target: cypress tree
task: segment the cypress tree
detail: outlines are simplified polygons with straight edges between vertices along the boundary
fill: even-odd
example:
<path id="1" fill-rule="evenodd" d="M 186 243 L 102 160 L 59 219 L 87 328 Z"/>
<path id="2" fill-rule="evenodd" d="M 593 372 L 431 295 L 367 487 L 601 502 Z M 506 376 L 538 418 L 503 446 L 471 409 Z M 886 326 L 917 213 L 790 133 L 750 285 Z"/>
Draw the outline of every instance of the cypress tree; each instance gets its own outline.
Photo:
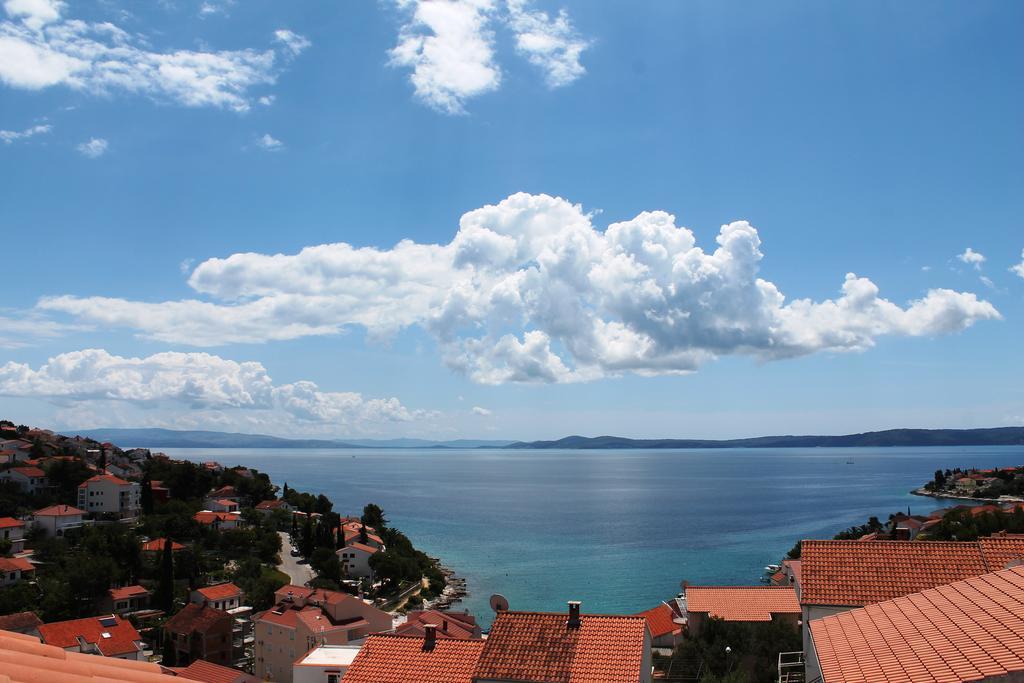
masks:
<path id="1" fill-rule="evenodd" d="M 154 505 L 151 481 L 148 472 L 146 472 L 141 482 L 140 501 L 143 513 L 146 514 L 152 514 Z"/>
<path id="2" fill-rule="evenodd" d="M 158 608 L 163 610 L 168 613 L 172 610 L 174 589 L 173 558 L 172 542 L 170 538 L 166 538 L 161 561 L 159 580 L 155 596 L 155 600 Z"/>

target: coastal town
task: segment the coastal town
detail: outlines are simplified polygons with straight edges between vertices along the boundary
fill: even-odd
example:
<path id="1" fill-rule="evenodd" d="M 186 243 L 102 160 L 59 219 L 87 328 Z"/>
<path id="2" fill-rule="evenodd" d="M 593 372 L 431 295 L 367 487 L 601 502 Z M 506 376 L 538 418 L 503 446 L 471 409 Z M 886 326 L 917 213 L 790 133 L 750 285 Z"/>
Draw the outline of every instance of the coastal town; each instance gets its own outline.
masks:
<path id="1" fill-rule="evenodd" d="M 176 460 L 145 449 L 130 449 L 0 420 L 0 681 L 91 680 L 330 683 L 536 681 L 795 682 L 881 680 L 1020 680 L 1024 664 L 1024 501 L 960 505 L 920 515 L 898 513 L 845 530 L 830 540 L 803 540 L 755 586 L 692 585 L 684 579 L 677 594 L 637 614 L 591 614 L 569 595 L 563 612 L 516 612 L 501 595 L 492 596 L 493 622 L 484 630 L 477 615 L 455 609 L 466 585 L 392 526 L 379 506 L 366 503 L 360 515 L 341 515 L 327 497 L 273 484 L 266 475 L 246 467 Z M 1024 479 L 1024 467 L 999 470 L 940 471 L 923 489 L 934 495 L 1015 495 Z"/>

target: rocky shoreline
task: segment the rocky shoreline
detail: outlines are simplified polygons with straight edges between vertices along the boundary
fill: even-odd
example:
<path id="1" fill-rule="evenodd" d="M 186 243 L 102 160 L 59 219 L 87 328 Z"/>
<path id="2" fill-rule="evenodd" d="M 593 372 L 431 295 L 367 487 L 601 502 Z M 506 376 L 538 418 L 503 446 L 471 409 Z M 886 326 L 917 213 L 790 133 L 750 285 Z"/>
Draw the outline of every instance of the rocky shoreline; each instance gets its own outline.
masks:
<path id="1" fill-rule="evenodd" d="M 424 602 L 424 609 L 446 610 L 467 596 L 468 592 L 466 579 L 458 576 L 452 569 L 448 567 L 438 558 L 431 558 L 441 572 L 445 579 L 445 587 L 440 595 L 435 599 Z"/>
<path id="2" fill-rule="evenodd" d="M 973 502 L 986 503 L 1024 502 L 1024 498 L 1013 496 L 1003 496 L 998 498 L 965 496 L 948 493 L 930 491 L 923 488 L 919 488 L 909 492 L 913 495 L 942 499 L 969 501 Z"/>

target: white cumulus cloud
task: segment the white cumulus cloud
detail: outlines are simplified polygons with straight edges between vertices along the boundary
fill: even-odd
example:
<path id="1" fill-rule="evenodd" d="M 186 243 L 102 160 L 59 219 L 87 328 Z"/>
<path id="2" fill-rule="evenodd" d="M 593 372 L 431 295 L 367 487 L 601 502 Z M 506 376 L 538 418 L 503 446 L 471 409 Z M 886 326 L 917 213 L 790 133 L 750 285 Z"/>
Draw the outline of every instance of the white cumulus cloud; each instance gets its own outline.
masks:
<path id="1" fill-rule="evenodd" d="M 244 111 L 250 107 L 250 90 L 257 86 L 274 84 L 278 71 L 275 50 L 185 50 L 153 51 L 144 37 L 132 34 L 109 22 L 89 22 L 64 17 L 65 3 L 52 0 L 8 0 L 3 4 L 8 19 L 0 22 L 0 82 L 14 88 L 36 90 L 61 85 L 84 92 L 100 95 L 121 92 L 141 94 L 191 107 L 209 106 Z M 286 30 L 287 40 L 279 35 L 274 38 L 282 44 L 283 56 L 290 58 L 304 39 Z"/>
<path id="2" fill-rule="evenodd" d="M 145 337 L 173 343 L 212 345 L 336 334 L 353 325 L 365 328 L 374 339 L 416 325 L 435 336 L 447 365 L 481 383 L 582 381 L 630 373 L 649 375 L 688 373 L 722 355 L 741 355 L 770 361 L 825 351 L 863 351 L 885 335 L 921 336 L 959 332 L 979 321 L 1001 318 L 993 305 L 971 293 L 937 288 L 902 306 L 884 298 L 870 279 L 847 273 L 835 299 L 787 299 L 776 285 L 758 276 L 763 246 L 756 229 L 744 220 L 723 225 L 711 251 L 697 245 L 695 235 L 664 211 L 649 211 L 600 231 L 581 207 L 558 197 L 520 193 L 463 215 L 453 239 L 448 244 L 419 244 L 406 239 L 388 250 L 337 243 L 308 247 L 293 255 L 240 253 L 199 263 L 188 279 L 198 298 L 154 303 L 119 298 L 62 296 L 40 300 L 41 310 L 67 313 L 84 322 L 135 329 Z"/>
<path id="3" fill-rule="evenodd" d="M 515 34 L 516 47 L 518 52 L 526 57 L 529 62 L 542 70 L 548 87 L 555 88 L 570 84 L 585 74 L 585 69 L 580 61 L 583 51 L 589 46 L 589 42 L 580 37 L 573 27 L 567 13 L 563 9 L 553 18 L 543 11 L 531 9 L 528 0 L 508 0 L 509 25 Z"/>
<path id="4" fill-rule="evenodd" d="M 392 66 L 412 69 L 410 80 L 417 98 L 437 111 L 450 114 L 463 114 L 467 100 L 498 89 L 502 81 L 502 70 L 496 58 L 496 29 L 511 32 L 517 52 L 541 70 L 549 87 L 555 88 L 567 85 L 585 74 L 580 58 L 590 42 L 579 36 L 564 9 L 554 16 L 533 8 L 530 0 L 410 0 L 394 0 L 404 17 L 397 44 L 389 53 Z"/>
<path id="5" fill-rule="evenodd" d="M 1015 265 L 1010 268 L 1011 272 L 1013 272 L 1020 277 L 1024 279 L 1024 250 L 1022 250 L 1021 255 L 1021 263 Z"/>
<path id="6" fill-rule="evenodd" d="M 265 134 L 256 140 L 257 146 L 266 151 L 280 151 L 284 149 L 283 143 L 269 134 Z"/>
<path id="7" fill-rule="evenodd" d="M 42 124 L 29 127 L 20 131 L 4 130 L 0 128 L 0 142 L 9 145 L 16 141 L 27 139 L 40 134 L 48 133 L 52 130 L 52 126 L 48 124 Z"/>
<path id="8" fill-rule="evenodd" d="M 101 138 L 92 138 L 76 146 L 77 151 L 87 157 L 95 159 L 105 154 L 108 149 L 108 140 Z"/>
<path id="9" fill-rule="evenodd" d="M 390 51 L 391 63 L 396 66 L 411 67 L 410 79 L 418 98 L 433 108 L 446 113 L 463 113 L 466 99 L 497 89 L 501 80 L 501 72 L 494 60 L 493 33 L 487 26 L 496 7 L 492 0 L 398 0 L 399 7 L 408 12 L 408 21 L 401 27 L 398 44 Z"/>
<path id="10" fill-rule="evenodd" d="M 486 408 L 478 406 L 474 406 L 471 411 L 473 414 L 484 417 L 492 415 L 492 411 Z"/>
<path id="11" fill-rule="evenodd" d="M 206 353 L 164 352 L 141 358 L 116 356 L 102 349 L 87 349 L 54 356 L 37 368 L 13 362 L 0 366 L 0 395 L 47 400 L 57 405 L 71 405 L 87 401 L 99 401 L 145 408 L 160 408 L 162 414 L 174 414 L 175 410 L 210 415 L 211 421 L 218 422 L 217 416 L 236 412 L 236 420 L 290 427 L 322 426 L 337 431 L 358 432 L 384 423 L 413 421 L 431 417 L 436 413 L 406 408 L 397 398 L 367 398 L 358 393 L 324 391 L 311 381 L 275 384 L 262 364 L 255 362 L 238 362 Z"/>
<path id="12" fill-rule="evenodd" d="M 976 270 L 980 270 L 986 259 L 984 255 L 978 252 L 974 251 L 971 247 L 967 247 L 963 253 L 957 255 L 957 258 L 964 263 L 973 266 Z"/>

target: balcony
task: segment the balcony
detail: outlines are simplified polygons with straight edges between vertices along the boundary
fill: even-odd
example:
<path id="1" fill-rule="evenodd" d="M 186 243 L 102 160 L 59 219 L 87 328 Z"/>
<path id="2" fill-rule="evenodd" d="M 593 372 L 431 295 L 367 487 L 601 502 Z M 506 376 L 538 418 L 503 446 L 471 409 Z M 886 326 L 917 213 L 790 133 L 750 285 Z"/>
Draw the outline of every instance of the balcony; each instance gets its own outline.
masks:
<path id="1" fill-rule="evenodd" d="M 804 654 L 801 650 L 800 652 L 785 652 L 779 653 L 778 660 L 778 683 L 804 683 L 805 679 L 805 661 Z"/>

